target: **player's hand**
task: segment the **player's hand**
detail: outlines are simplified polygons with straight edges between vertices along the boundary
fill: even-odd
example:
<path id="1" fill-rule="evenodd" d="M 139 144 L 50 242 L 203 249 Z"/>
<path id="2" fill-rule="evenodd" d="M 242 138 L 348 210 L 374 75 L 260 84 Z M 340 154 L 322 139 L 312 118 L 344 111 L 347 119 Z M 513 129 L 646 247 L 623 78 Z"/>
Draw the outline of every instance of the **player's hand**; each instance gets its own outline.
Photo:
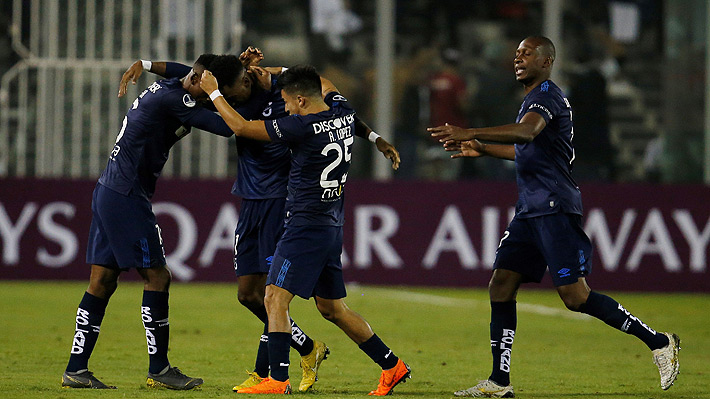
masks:
<path id="1" fill-rule="evenodd" d="M 243 66 L 246 68 L 253 65 L 255 66 L 259 64 L 264 58 L 263 54 L 260 49 L 252 46 L 249 46 L 245 51 L 240 54 L 239 59 Z"/>
<path id="2" fill-rule="evenodd" d="M 398 170 L 401 161 L 399 153 L 395 147 L 388 142 L 382 137 L 378 137 L 375 143 L 377 148 L 384 156 L 392 162 L 392 167 L 394 170 Z"/>
<path id="3" fill-rule="evenodd" d="M 431 133 L 431 136 L 437 139 L 443 143 L 448 140 L 463 141 L 470 140 L 474 138 L 472 133 L 470 130 L 462 128 L 447 123 L 443 126 L 433 127 L 427 128 L 427 131 Z"/>
<path id="4" fill-rule="evenodd" d="M 474 139 L 475 140 L 461 141 L 447 140 L 444 144 L 444 149 L 447 151 L 457 152 L 453 154 L 452 153 L 451 158 L 474 157 L 479 157 L 485 155 L 485 144 L 479 141 Z"/>
<path id="5" fill-rule="evenodd" d="M 213 92 L 218 89 L 218 83 L 216 79 L 213 74 L 209 70 L 205 70 L 201 77 L 200 84 L 200 88 L 204 91 L 209 95 Z"/>
<path id="6" fill-rule="evenodd" d="M 248 72 L 254 79 L 258 85 L 260 87 L 265 90 L 270 90 L 272 85 L 271 79 L 271 75 L 265 68 L 257 66 L 250 66 L 247 70 Z"/>
<path id="7" fill-rule="evenodd" d="M 135 86 L 137 79 L 141 76 L 143 72 L 143 68 L 142 61 L 138 60 L 131 65 L 124 73 L 122 77 L 120 82 L 119 87 L 118 97 L 121 98 L 126 94 L 127 90 L 127 86 L 129 81 Z"/>

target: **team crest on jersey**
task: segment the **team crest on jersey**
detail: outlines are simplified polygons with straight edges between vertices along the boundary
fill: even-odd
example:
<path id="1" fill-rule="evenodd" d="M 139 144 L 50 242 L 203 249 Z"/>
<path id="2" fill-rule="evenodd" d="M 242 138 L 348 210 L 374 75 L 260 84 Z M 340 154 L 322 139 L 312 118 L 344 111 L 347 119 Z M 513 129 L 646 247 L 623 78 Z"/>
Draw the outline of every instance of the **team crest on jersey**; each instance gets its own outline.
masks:
<path id="1" fill-rule="evenodd" d="M 262 115 L 267 118 L 271 116 L 272 112 L 272 102 L 270 101 L 267 106 L 262 112 Z"/>
<path id="2" fill-rule="evenodd" d="M 347 102 L 347 99 L 343 96 L 339 94 L 333 96 L 332 100 L 338 102 Z"/>
<path id="3" fill-rule="evenodd" d="M 192 98 L 190 94 L 185 94 L 182 99 L 185 106 L 189 107 L 193 107 L 196 105 L 196 101 Z"/>

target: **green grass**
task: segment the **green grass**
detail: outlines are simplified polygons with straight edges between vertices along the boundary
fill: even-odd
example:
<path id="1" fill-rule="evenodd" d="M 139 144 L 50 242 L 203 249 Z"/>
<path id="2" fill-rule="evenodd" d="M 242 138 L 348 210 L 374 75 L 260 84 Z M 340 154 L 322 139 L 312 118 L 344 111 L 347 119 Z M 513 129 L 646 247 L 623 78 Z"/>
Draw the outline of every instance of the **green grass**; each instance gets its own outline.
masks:
<path id="1" fill-rule="evenodd" d="M 231 387 L 245 378 L 244 370 L 252 368 L 261 329 L 258 320 L 236 302 L 236 286 L 232 284 L 173 284 L 171 295 L 171 333 L 170 360 L 189 375 L 203 377 L 206 382 L 202 390 L 186 392 L 145 389 L 147 365 L 146 344 L 139 313 L 142 285 L 123 282 L 110 302 L 90 367 L 102 381 L 119 386 L 117 391 L 61 390 L 59 381 L 67 360 L 74 327 L 74 313 L 87 283 L 27 282 L 0 282 L 0 398 L 197 398 L 234 397 Z M 614 293 L 610 294 L 654 329 L 675 331 L 682 339 L 681 373 L 675 387 L 663 392 L 649 350 L 635 338 L 611 329 L 597 320 L 572 318 L 577 315 L 564 309 L 555 291 L 522 290 L 519 296 L 518 328 L 512 357 L 512 378 L 518 398 L 710 398 L 710 330 L 707 318 L 709 295 Z M 350 307 L 364 316 L 383 340 L 412 367 L 413 378 L 395 389 L 397 398 L 453 398 L 452 392 L 487 377 L 490 371 L 490 354 L 488 333 L 489 313 L 486 290 L 351 286 L 347 300 Z M 312 301 L 294 300 L 290 313 L 310 336 L 328 343 L 332 352 L 321 368 L 317 391 L 305 395 L 323 398 L 362 398 L 376 386 L 380 371 L 341 331 L 320 317 Z M 292 351 L 291 377 L 296 386 L 300 378 L 297 355 Z M 553 314 L 540 313 L 551 309 Z"/>

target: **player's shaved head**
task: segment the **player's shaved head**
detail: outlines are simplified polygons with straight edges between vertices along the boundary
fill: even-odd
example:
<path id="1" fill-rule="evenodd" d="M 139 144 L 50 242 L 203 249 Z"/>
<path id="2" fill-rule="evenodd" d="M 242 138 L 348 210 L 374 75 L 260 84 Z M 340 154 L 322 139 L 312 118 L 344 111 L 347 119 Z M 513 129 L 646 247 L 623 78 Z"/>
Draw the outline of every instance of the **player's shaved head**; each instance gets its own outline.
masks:
<path id="1" fill-rule="evenodd" d="M 553 43 L 549 38 L 542 36 L 531 36 L 524 39 L 531 42 L 535 45 L 537 49 L 540 54 L 546 57 L 550 57 L 553 63 L 556 57 L 556 52 L 555 47 Z"/>
<path id="2" fill-rule="evenodd" d="M 280 89 L 292 95 L 300 95 L 310 97 L 321 97 L 321 91 L 322 89 L 320 77 L 315 68 L 310 65 L 297 65 L 289 68 L 280 75 L 276 83 Z"/>

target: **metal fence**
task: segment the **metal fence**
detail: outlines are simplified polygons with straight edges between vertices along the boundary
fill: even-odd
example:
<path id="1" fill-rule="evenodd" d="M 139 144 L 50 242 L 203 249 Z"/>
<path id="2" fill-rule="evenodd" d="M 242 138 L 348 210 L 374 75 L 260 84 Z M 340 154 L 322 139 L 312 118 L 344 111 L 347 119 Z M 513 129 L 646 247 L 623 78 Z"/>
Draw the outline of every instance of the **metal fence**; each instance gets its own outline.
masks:
<path id="1" fill-rule="evenodd" d="M 2 76 L 0 83 L 0 176 L 75 177 L 95 177 L 101 172 L 120 128 L 121 119 L 136 95 L 156 77 L 147 72 L 123 99 L 117 98 L 118 84 L 123 72 L 137 59 L 176 60 L 190 64 L 200 53 L 236 53 L 240 52 L 243 27 L 241 20 L 241 0 L 14 0 L 11 31 L 13 48 L 22 59 Z M 220 137 L 196 131 L 183 139 L 175 148 L 164 170 L 164 175 L 186 177 L 223 177 L 228 175 L 228 144 Z"/>

